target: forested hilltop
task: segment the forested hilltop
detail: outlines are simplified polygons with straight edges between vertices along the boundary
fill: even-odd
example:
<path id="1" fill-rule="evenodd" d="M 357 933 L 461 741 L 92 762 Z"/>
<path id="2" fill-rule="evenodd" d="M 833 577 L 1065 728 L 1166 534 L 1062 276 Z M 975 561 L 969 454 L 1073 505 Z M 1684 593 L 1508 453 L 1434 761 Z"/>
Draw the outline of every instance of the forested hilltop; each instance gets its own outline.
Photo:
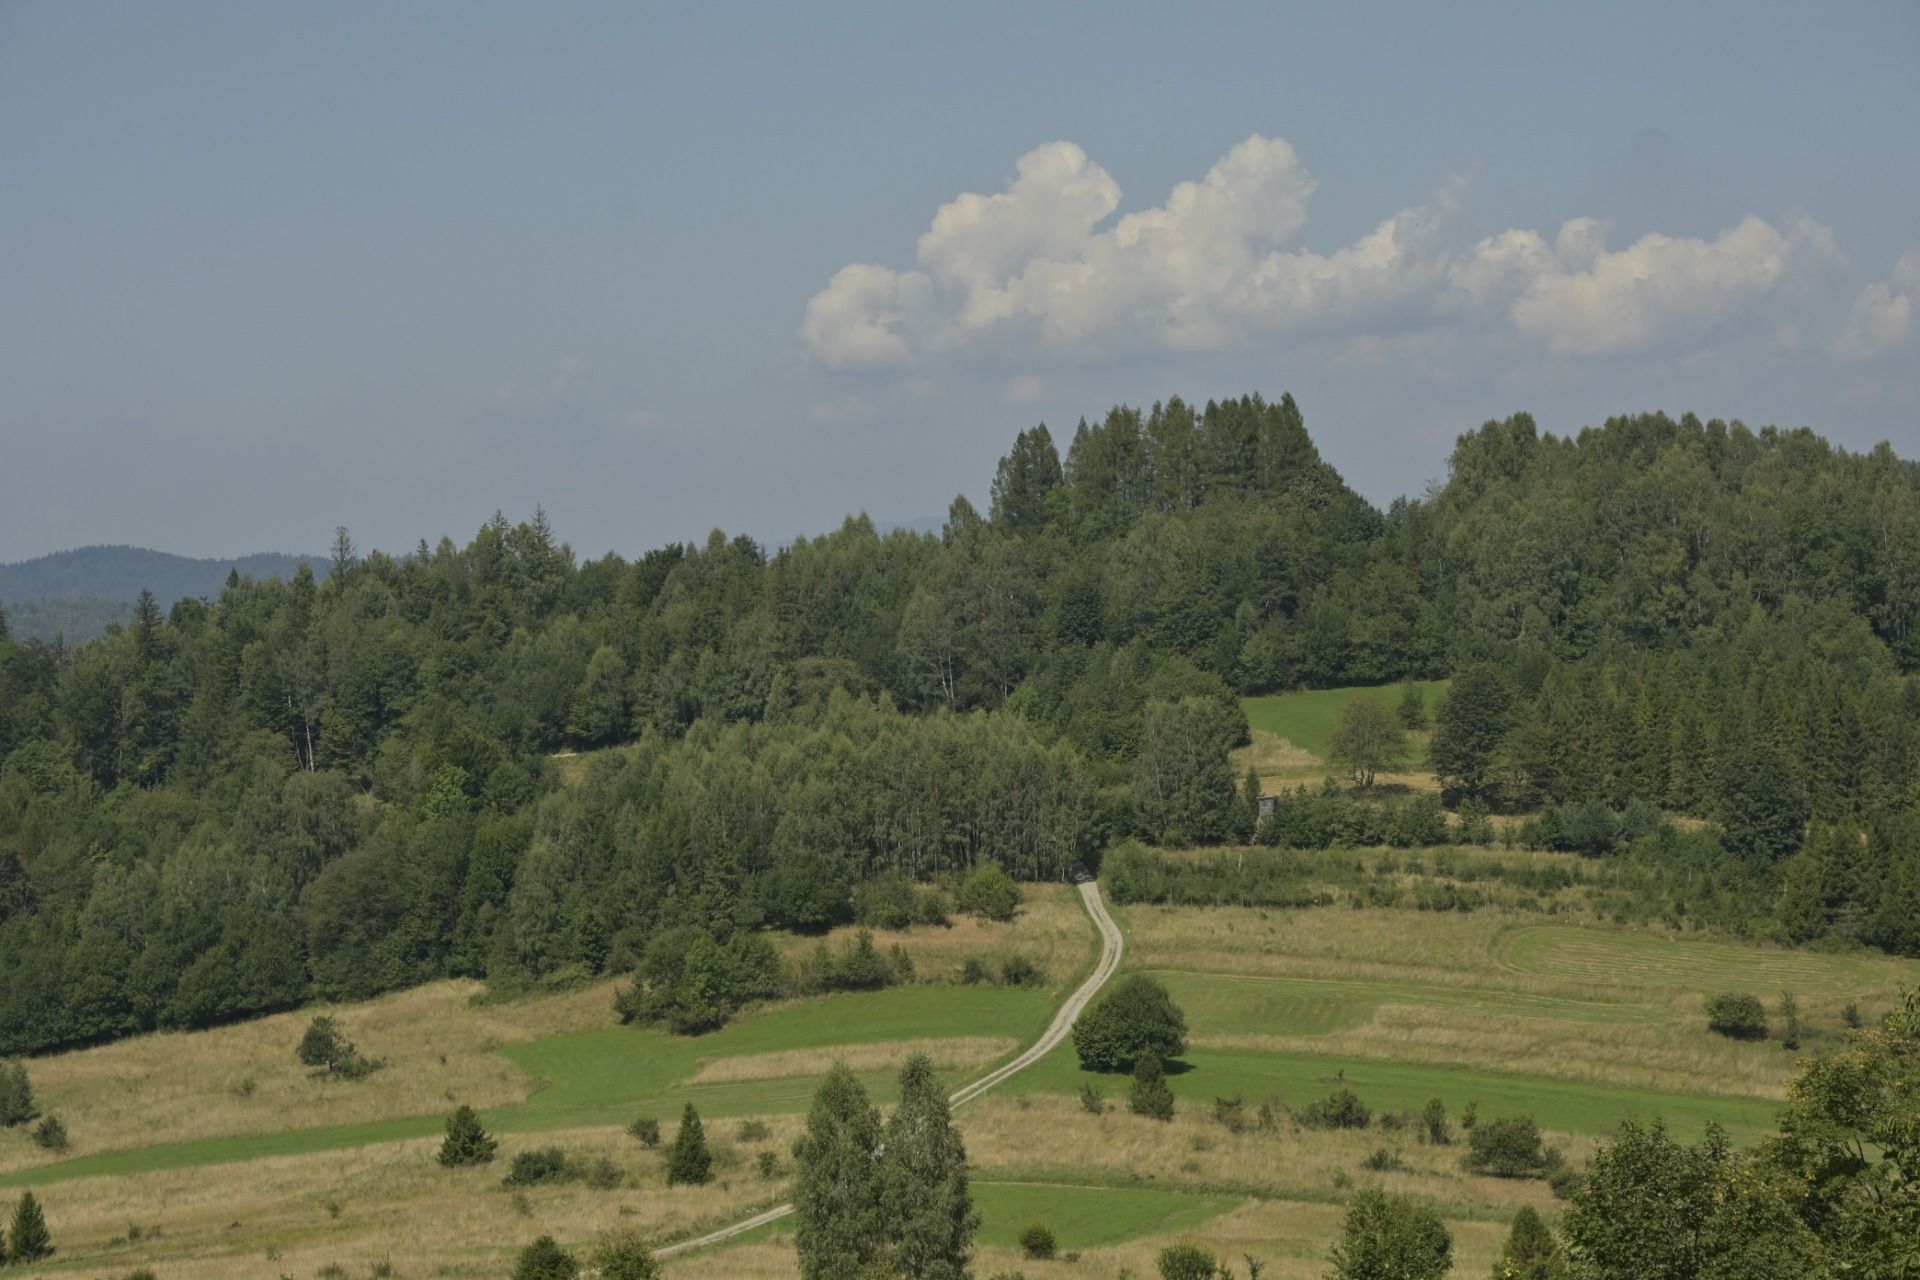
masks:
<path id="1" fill-rule="evenodd" d="M 1460 437 L 1443 487 L 1377 511 L 1320 458 L 1291 397 L 1116 409 L 1059 448 L 1044 426 L 1020 433 L 994 476 L 988 513 L 956 498 L 941 534 L 877 533 L 865 517 L 772 554 L 743 536 L 580 562 L 546 524 L 493 519 L 469 542 L 359 557 L 343 535 L 326 580 L 230 578 L 216 599 L 142 600 L 129 627 L 73 649 L 0 639 L 0 1053 L 38 1050 L 470 973 L 508 986 L 637 966 L 668 929 L 730 943 L 764 925 L 815 926 L 846 917 L 862 885 L 953 874 L 989 859 L 1019 877 L 1060 877 L 1125 835 L 1212 843 L 1254 835 L 1226 758 L 1246 730 L 1239 694 L 1452 676 L 1433 751 L 1451 803 L 1499 811 L 1650 808 L 1712 820 L 1685 857 L 1738 867 L 1787 933 L 1920 953 L 1920 641 L 1920 469 L 1886 449 L 1852 455 L 1811 434 L 1647 414 L 1556 438 L 1522 414 Z M 554 754 L 633 742 L 566 786 Z"/>

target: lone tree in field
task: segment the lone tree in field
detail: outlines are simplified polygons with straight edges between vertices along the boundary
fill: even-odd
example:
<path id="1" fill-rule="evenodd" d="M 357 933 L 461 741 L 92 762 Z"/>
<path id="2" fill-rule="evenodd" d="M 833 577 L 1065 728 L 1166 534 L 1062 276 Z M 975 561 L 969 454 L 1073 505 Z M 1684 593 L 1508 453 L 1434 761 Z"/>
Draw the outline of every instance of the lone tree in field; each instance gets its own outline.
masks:
<path id="1" fill-rule="evenodd" d="M 667 1158 L 667 1185 L 704 1185 L 712 1181 L 712 1156 L 705 1139 L 701 1120 L 693 1104 L 689 1102 L 685 1106 L 681 1123 Z"/>
<path id="2" fill-rule="evenodd" d="M 24 1124 L 36 1118 L 39 1113 L 24 1064 L 19 1061 L 10 1065 L 0 1064 L 0 1127 L 11 1127 Z"/>
<path id="3" fill-rule="evenodd" d="M 445 1138 L 437 1156 L 438 1163 L 449 1168 L 472 1166 L 492 1162 L 497 1149 L 497 1142 L 489 1136 L 480 1124 L 477 1114 L 471 1106 L 462 1105 L 447 1117 Z"/>
<path id="4" fill-rule="evenodd" d="M 1491 1274 L 1491 1280 L 1564 1280 L 1567 1274 L 1567 1264 L 1551 1231 L 1532 1207 L 1522 1207 L 1516 1215 L 1510 1233 Z"/>
<path id="5" fill-rule="evenodd" d="M 836 1064 L 817 1091 L 809 1112 L 806 1130 L 795 1144 L 795 1244 L 803 1280 L 853 1280 L 866 1274 L 871 1262 L 884 1256 L 887 1232 L 880 1206 L 880 1169 L 877 1157 L 883 1141 L 880 1118 L 863 1087 L 845 1064 Z"/>
<path id="6" fill-rule="evenodd" d="M 1721 993 L 1710 997 L 1706 1003 L 1709 1029 L 1728 1038 L 1747 1040 L 1765 1039 L 1768 1029 L 1765 1008 L 1757 997 L 1748 993 Z"/>
<path id="7" fill-rule="evenodd" d="M 51 1256 L 54 1251 L 50 1235 L 41 1207 L 31 1191 L 26 1191 L 16 1204 L 11 1219 L 7 1243 L 7 1257 L 13 1264 L 31 1263 Z"/>
<path id="8" fill-rule="evenodd" d="M 363 1057 L 354 1044 L 341 1033 L 332 1017 L 321 1014 L 312 1019 L 296 1051 L 297 1059 L 303 1064 L 331 1075 L 349 1079 L 360 1079 L 377 1068 L 381 1062 Z"/>
<path id="9" fill-rule="evenodd" d="M 1163 1065 L 1157 1055 L 1149 1051 L 1141 1056 L 1134 1067 L 1132 1084 L 1129 1094 L 1129 1108 L 1134 1114 L 1163 1121 L 1171 1121 L 1174 1111 L 1174 1097 L 1166 1081 Z"/>
<path id="10" fill-rule="evenodd" d="M 973 1208 L 966 1171 L 966 1152 L 929 1057 L 916 1053 L 901 1070 L 901 1100 L 885 1126 L 880 1181 L 881 1204 L 891 1242 L 894 1272 L 922 1280 L 968 1280 L 967 1264 L 980 1216 Z"/>
<path id="11" fill-rule="evenodd" d="M 1466 1162 L 1468 1168 L 1476 1173 L 1508 1178 L 1543 1177 L 1550 1163 L 1547 1151 L 1543 1146 L 1539 1128 L 1532 1117 L 1523 1115 L 1498 1118 L 1476 1126 L 1469 1136 L 1469 1152 Z"/>
<path id="12" fill-rule="evenodd" d="M 639 1232 L 621 1231 L 602 1236 L 591 1259 L 600 1280 L 657 1280 L 661 1273 L 659 1263 L 653 1258 L 651 1245 Z"/>
<path id="13" fill-rule="evenodd" d="M 511 1280 L 576 1280 L 580 1271 L 578 1260 L 563 1248 L 549 1235 L 543 1235 L 520 1251 Z"/>
<path id="14" fill-rule="evenodd" d="M 1376 1188 L 1358 1192 L 1350 1202 L 1340 1238 L 1331 1251 L 1332 1268 L 1327 1280 L 1439 1280 L 1452 1269 L 1451 1235 L 1437 1214 L 1404 1196 L 1389 1196 Z"/>
<path id="15" fill-rule="evenodd" d="M 1021 890 L 1005 870 L 993 863 L 985 863 L 968 875 L 959 892 L 957 903 L 962 911 L 1004 923 L 1013 919 L 1021 903 Z"/>
<path id="16" fill-rule="evenodd" d="M 1082 1068 L 1093 1071 L 1117 1072 L 1130 1070 L 1146 1054 L 1161 1059 L 1178 1058 L 1186 1049 L 1186 1026 L 1183 1015 L 1163 985 L 1140 974 L 1123 980 L 1078 1018 L 1071 1034 Z"/>
<path id="17" fill-rule="evenodd" d="M 1378 773 L 1389 769 L 1403 761 L 1407 752 L 1405 732 L 1396 713 L 1383 702 L 1371 697 L 1359 696 L 1349 700 L 1341 707 L 1330 743 L 1331 760 L 1362 787 L 1371 787 Z"/>

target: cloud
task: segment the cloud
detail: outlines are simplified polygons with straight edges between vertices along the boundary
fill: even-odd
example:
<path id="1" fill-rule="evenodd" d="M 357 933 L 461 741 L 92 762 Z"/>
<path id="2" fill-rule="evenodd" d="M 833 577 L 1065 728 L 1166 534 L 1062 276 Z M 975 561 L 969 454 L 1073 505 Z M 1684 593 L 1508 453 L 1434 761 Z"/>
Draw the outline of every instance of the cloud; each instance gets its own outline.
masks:
<path id="1" fill-rule="evenodd" d="M 1889 281 L 1872 283 L 1855 300 L 1845 328 L 1832 344 L 1833 354 L 1844 360 L 1862 362 L 1876 359 L 1905 345 L 1914 332 L 1913 312 L 1920 295 L 1920 248 L 1915 248 L 1901 257 Z"/>
<path id="2" fill-rule="evenodd" d="M 1752 216 L 1712 240 L 1649 235 L 1622 250 L 1608 250 L 1604 223 L 1581 217 L 1562 226 L 1551 244 L 1536 230 L 1509 230 L 1464 246 L 1465 186 L 1451 182 L 1427 202 L 1399 210 L 1351 244 L 1325 254 L 1299 246 L 1317 184 L 1287 141 L 1255 135 L 1231 149 L 1200 180 L 1179 183 L 1162 204 L 1115 218 L 1122 194 L 1114 178 L 1071 142 L 1051 142 L 1020 157 L 1014 178 L 996 195 L 962 194 L 936 211 L 909 270 L 868 263 L 845 266 L 808 303 L 800 336 L 813 358 L 837 369 L 897 365 L 975 350 L 1084 352 L 1125 350 L 1224 351 L 1283 339 L 1365 341 L 1441 326 L 1518 335 L 1560 356 L 1587 356 L 1698 342 L 1838 260 L 1830 231 L 1807 218 L 1780 229 Z"/>

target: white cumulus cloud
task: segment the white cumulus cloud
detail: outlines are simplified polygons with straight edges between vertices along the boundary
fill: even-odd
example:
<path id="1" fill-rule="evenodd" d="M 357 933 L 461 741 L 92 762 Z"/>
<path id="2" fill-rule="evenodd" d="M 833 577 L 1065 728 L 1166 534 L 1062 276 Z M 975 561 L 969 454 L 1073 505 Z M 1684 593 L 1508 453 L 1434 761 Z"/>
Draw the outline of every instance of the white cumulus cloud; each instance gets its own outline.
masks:
<path id="1" fill-rule="evenodd" d="M 1905 345 L 1915 332 L 1914 319 L 1916 300 L 1920 298 L 1920 247 L 1903 254 L 1889 281 L 1868 285 L 1855 300 L 1847 324 L 1831 346 L 1835 355 L 1848 361 L 1869 361 L 1887 354 Z"/>
<path id="2" fill-rule="evenodd" d="M 998 194 L 962 194 L 936 211 L 908 270 L 866 263 L 843 267 L 807 305 L 801 338 L 814 358 L 834 367 L 878 366 L 993 344 L 1007 348 L 1225 350 L 1279 337 L 1373 339 L 1446 325 L 1519 334 L 1562 356 L 1597 355 L 1700 340 L 1838 259 L 1828 230 L 1806 218 L 1781 229 L 1752 216 L 1711 240 L 1649 235 L 1620 250 L 1608 250 L 1606 226 L 1587 217 L 1566 222 L 1551 242 L 1538 231 L 1512 229 L 1463 246 L 1464 191 L 1452 183 L 1428 202 L 1397 211 L 1352 244 L 1324 253 L 1300 246 L 1317 182 L 1285 140 L 1255 135 L 1231 149 L 1201 180 L 1179 183 L 1162 204 L 1115 218 L 1123 197 L 1114 177 L 1071 142 L 1048 143 L 1019 158 L 1014 178 Z"/>

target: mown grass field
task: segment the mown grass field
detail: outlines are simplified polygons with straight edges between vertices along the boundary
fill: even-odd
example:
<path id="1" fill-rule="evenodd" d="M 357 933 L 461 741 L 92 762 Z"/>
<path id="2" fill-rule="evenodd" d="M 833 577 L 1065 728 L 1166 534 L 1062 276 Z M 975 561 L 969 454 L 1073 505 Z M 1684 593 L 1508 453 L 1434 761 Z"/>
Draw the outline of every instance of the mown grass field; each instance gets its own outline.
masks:
<path id="1" fill-rule="evenodd" d="M 504 1003 L 474 1003 L 472 985 L 447 983 L 336 1011 L 351 1036 L 393 1064 L 361 1084 L 311 1081 L 291 1053 L 310 1011 L 194 1035 L 157 1037 L 30 1063 L 44 1106 L 69 1121 L 74 1157 L 56 1163 L 16 1132 L 0 1135 L 0 1184 L 39 1192 L 63 1252 L 50 1271 L 105 1277 L 147 1264 L 161 1277 L 317 1276 L 328 1266 L 358 1278 L 389 1259 L 400 1276 L 504 1277 L 515 1248 L 545 1231 L 576 1247 L 615 1225 L 676 1239 L 716 1227 L 789 1195 L 790 1149 L 821 1071 L 845 1056 L 884 1105 L 895 1063 L 914 1045 L 931 1051 L 958 1085 L 1032 1038 L 1093 956 L 1092 930 L 1067 888 L 1031 891 L 1028 910 L 1010 927 L 967 921 L 893 935 L 934 978 L 972 954 L 1041 956 L 1048 983 L 1030 991 L 940 983 L 794 1002 L 760 1010 L 713 1035 L 689 1039 L 613 1024 L 611 986 Z M 1398 911 L 1133 908 L 1116 912 L 1128 939 L 1128 969 L 1163 979 L 1187 1012 L 1193 1047 L 1170 1079 L 1180 1105 L 1171 1125 L 1127 1114 L 1124 1078 L 1082 1074 L 1069 1046 L 960 1113 L 983 1220 L 976 1274 L 1035 1269 L 1057 1280 L 1153 1274 L 1153 1254 L 1175 1239 L 1265 1259 L 1267 1280 L 1320 1277 L 1345 1197 L 1371 1183 L 1436 1203 L 1455 1231 L 1458 1274 L 1485 1272 L 1517 1206 L 1559 1212 L 1543 1183 L 1472 1177 L 1460 1165 L 1461 1146 L 1429 1147 L 1408 1127 L 1334 1133 L 1297 1127 L 1286 1114 L 1344 1084 L 1383 1116 L 1413 1111 L 1438 1095 L 1456 1118 L 1470 1101 L 1482 1117 L 1530 1113 L 1577 1164 L 1625 1116 L 1663 1116 L 1687 1133 L 1718 1122 L 1744 1142 L 1769 1127 L 1795 1059 L 1774 1044 L 1736 1044 L 1706 1032 L 1701 1004 L 1713 990 L 1795 991 L 1815 1040 L 1836 1034 L 1841 1004 L 1854 1000 L 1870 1015 L 1920 978 L 1920 966 L 1863 955 L 1832 956 L 1541 922 L 1540 917 Z M 689 1099 L 705 1116 L 720 1178 L 709 1188 L 665 1188 L 663 1155 L 624 1135 L 631 1118 L 653 1114 L 668 1131 Z M 504 1191 L 498 1181 L 512 1153 L 550 1144 L 615 1162 L 623 1185 Z M 792 1277 L 790 1236 L 781 1228 L 670 1262 L 674 1277 Z M 431 1161 L 442 1116 L 455 1100 L 474 1100 L 502 1144 L 501 1161 L 481 1170 L 445 1171 Z M 1014 1238 L 1034 1218 L 1045 1220 L 1076 1261 L 1023 1262 Z M 1281 1106 L 1273 1129 L 1234 1131 L 1213 1118 L 1215 1098 Z M 1075 1096 L 1091 1080 L 1110 1104 L 1094 1115 Z M 779 1165 L 771 1179 L 756 1167 L 763 1152 Z M 1395 1168 L 1362 1168 L 1380 1150 Z"/>
<path id="2" fill-rule="evenodd" d="M 1296 747 L 1324 761 L 1329 758 L 1333 731 L 1342 707 L 1356 697 L 1372 697 L 1397 710 L 1402 694 L 1402 685 L 1302 691 L 1241 699 L 1250 727 L 1289 741 Z M 1416 681 L 1425 701 L 1429 718 L 1448 681 Z M 1424 763 L 1426 746 L 1424 735 L 1415 735 L 1410 742 L 1409 764 Z"/>

